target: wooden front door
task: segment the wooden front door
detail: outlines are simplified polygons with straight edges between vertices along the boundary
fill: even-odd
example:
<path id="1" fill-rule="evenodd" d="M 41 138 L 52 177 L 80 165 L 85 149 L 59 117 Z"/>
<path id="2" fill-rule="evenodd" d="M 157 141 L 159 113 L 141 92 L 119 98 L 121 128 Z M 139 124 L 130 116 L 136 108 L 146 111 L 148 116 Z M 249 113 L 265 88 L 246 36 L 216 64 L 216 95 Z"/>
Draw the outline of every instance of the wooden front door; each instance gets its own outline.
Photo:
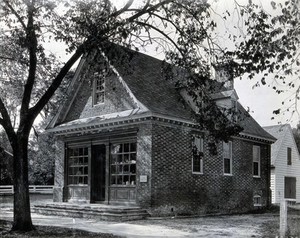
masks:
<path id="1" fill-rule="evenodd" d="M 91 172 L 91 202 L 104 201 L 105 201 L 105 180 L 106 176 L 105 171 L 106 171 L 105 167 L 106 163 L 106 146 L 103 144 L 99 145 L 96 145 L 92 146 L 92 151 Z"/>
<path id="2" fill-rule="evenodd" d="M 296 178 L 294 177 L 287 177 L 283 178 L 285 179 L 285 185 L 284 196 L 285 198 L 296 199 Z"/>

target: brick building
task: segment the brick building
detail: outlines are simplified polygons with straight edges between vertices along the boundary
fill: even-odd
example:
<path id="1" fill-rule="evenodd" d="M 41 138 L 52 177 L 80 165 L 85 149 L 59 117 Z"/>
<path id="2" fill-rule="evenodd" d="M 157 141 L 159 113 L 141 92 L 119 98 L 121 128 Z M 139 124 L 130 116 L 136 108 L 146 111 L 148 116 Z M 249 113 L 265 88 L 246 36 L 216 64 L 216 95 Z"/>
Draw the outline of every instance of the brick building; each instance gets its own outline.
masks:
<path id="1" fill-rule="evenodd" d="M 212 154 L 209 150 L 209 143 L 212 139 L 206 131 L 201 130 L 192 118 L 193 104 L 184 91 L 175 88 L 171 80 L 165 80 L 161 69 L 162 61 L 140 53 L 129 54 L 128 64 L 108 62 L 103 54 L 96 53 L 81 60 L 69 89 L 66 101 L 50 124 L 48 130 L 57 135 L 57 145 L 54 201 L 137 205 L 148 210 L 150 214 L 157 215 L 180 214 L 195 214 L 219 212 L 229 213 L 249 211 L 258 206 L 267 206 L 269 202 L 270 145 L 275 139 L 266 132 L 249 116 L 244 118 L 240 123 L 244 129 L 239 136 L 234 137 L 227 143 L 217 143 L 217 154 Z M 220 106 L 234 105 L 240 110 L 246 113 L 239 103 L 232 84 L 212 96 Z M 123 55 L 123 49 L 113 46 L 107 54 Z"/>

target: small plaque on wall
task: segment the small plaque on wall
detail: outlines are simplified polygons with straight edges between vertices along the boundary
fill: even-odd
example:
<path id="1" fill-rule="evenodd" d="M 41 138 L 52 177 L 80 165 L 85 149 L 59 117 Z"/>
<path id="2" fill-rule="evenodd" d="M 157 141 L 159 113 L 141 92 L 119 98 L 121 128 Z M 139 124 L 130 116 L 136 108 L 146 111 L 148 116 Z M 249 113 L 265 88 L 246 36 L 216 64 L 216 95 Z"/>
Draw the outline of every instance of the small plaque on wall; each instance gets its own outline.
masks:
<path id="1" fill-rule="evenodd" d="M 147 175 L 140 175 L 140 182 L 143 183 L 147 182 Z"/>

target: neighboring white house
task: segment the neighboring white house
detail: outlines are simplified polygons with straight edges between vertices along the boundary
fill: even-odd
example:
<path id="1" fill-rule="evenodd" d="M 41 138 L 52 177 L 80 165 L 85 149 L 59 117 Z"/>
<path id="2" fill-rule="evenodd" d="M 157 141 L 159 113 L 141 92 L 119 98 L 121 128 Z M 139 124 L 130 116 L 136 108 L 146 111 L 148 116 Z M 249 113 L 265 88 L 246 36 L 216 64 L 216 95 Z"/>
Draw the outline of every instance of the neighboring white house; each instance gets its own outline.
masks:
<path id="1" fill-rule="evenodd" d="M 291 199 L 297 202 L 295 203 L 300 203 L 300 158 L 299 154 L 294 137 L 293 138 L 292 127 L 288 124 L 280 125 L 265 127 L 264 128 L 268 133 L 278 139 L 271 147 L 271 183 L 272 199 L 272 203 L 278 204 L 284 198 Z"/>

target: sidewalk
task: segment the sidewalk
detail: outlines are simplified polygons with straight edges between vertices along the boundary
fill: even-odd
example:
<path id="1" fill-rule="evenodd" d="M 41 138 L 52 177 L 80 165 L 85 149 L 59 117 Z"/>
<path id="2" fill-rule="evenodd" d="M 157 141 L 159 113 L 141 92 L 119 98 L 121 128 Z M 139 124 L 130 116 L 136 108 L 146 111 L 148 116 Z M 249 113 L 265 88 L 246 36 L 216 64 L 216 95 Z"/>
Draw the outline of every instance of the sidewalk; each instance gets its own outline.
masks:
<path id="1" fill-rule="evenodd" d="M 192 237 L 191 233 L 186 232 L 175 229 L 171 229 L 163 226 L 155 225 L 142 225 L 132 224 L 124 222 L 115 222 L 101 221 L 91 220 L 76 218 L 63 217 L 53 216 L 46 216 L 34 213 L 32 213 L 32 218 L 34 225 L 47 226 L 53 226 L 71 228 L 83 230 L 91 232 L 104 233 L 110 233 L 116 235 L 135 238 L 136 237 L 150 238 L 157 237 L 177 238 L 182 237 Z M 12 220 L 13 216 L 11 209 L 7 208 L 1 208 L 0 219 L 5 220 Z"/>

